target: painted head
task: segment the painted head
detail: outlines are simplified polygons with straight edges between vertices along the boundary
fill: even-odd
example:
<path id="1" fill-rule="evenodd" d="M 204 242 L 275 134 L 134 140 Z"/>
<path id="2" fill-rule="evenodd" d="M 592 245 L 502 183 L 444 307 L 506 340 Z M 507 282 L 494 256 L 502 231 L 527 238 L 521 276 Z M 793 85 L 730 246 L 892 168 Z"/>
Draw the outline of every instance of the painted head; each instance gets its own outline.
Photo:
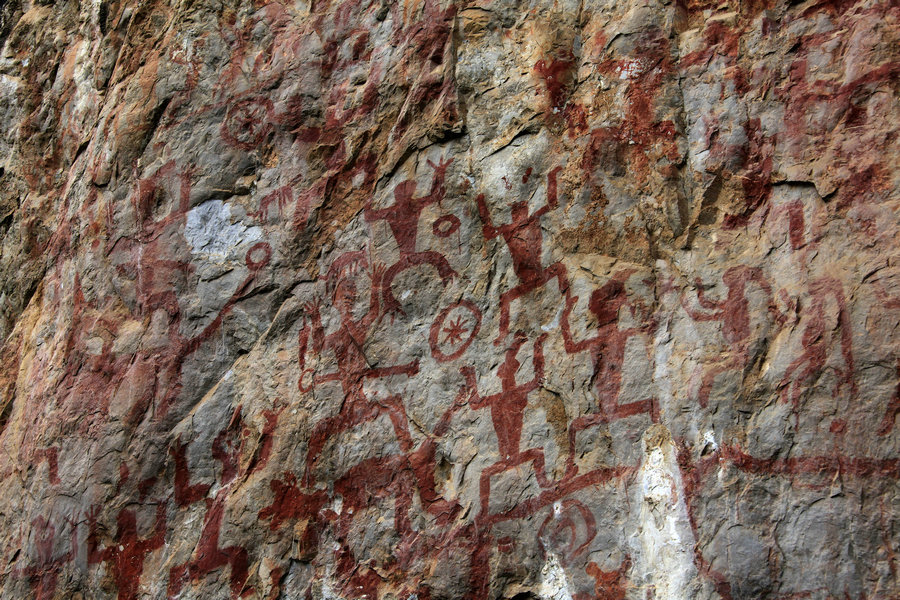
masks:
<path id="1" fill-rule="evenodd" d="M 754 269 L 748 268 L 744 266 L 739 266 L 735 267 L 732 267 L 725 271 L 722 277 L 725 284 L 729 289 L 743 287 L 744 283 L 754 274 Z"/>
<path id="2" fill-rule="evenodd" d="M 368 261 L 364 250 L 345 253 L 338 257 L 332 264 L 326 276 L 326 288 L 332 300 L 334 307 L 343 315 L 349 315 L 352 311 L 358 295 L 356 280 L 356 275 L 358 271 L 368 266 Z"/>
<path id="3" fill-rule="evenodd" d="M 341 277 L 336 284 L 332 298 L 335 308 L 344 315 L 352 312 L 357 295 L 357 290 L 356 285 L 353 279 L 349 277 Z"/>
<path id="4" fill-rule="evenodd" d="M 398 184 L 394 189 L 394 194 L 396 202 L 401 204 L 410 202 L 416 189 L 417 185 L 416 181 L 413 179 L 409 179 Z"/>
<path id="5" fill-rule="evenodd" d="M 591 294 L 589 305 L 589 309 L 596 317 L 600 326 L 607 325 L 611 323 L 615 323 L 618 319 L 618 312 L 621 307 L 626 301 L 626 295 L 624 282 L 618 279 L 614 279 L 609 281 Z"/>
<path id="6" fill-rule="evenodd" d="M 529 215 L 527 202 L 523 201 L 517 201 L 510 204 L 511 217 L 512 223 L 521 223 L 527 220 Z"/>
<path id="7" fill-rule="evenodd" d="M 117 523 L 118 529 L 117 534 L 120 540 L 123 540 L 136 537 L 137 532 L 136 514 L 132 511 L 122 509 L 117 516 Z"/>

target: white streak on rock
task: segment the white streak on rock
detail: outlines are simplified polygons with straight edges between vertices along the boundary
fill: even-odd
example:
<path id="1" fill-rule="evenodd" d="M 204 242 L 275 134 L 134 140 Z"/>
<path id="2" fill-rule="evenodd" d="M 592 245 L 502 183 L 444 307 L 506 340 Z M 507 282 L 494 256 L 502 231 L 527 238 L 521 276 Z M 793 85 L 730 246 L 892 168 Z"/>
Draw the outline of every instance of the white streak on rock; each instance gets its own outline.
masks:
<path id="1" fill-rule="evenodd" d="M 636 572 L 641 575 L 646 583 L 654 586 L 656 600 L 686 600 L 694 597 L 692 589 L 695 582 L 696 570 L 693 559 L 694 537 L 691 529 L 684 497 L 684 488 L 675 457 L 675 451 L 668 431 L 663 425 L 655 425 L 646 432 L 643 439 L 644 459 L 638 475 L 639 495 L 638 536 L 639 548 Z"/>
<path id="2" fill-rule="evenodd" d="M 541 571 L 541 584 L 539 592 L 540 596 L 543 600 L 573 600 L 568 588 L 568 581 L 565 571 L 556 555 L 552 552 L 548 552 L 547 559 Z"/>

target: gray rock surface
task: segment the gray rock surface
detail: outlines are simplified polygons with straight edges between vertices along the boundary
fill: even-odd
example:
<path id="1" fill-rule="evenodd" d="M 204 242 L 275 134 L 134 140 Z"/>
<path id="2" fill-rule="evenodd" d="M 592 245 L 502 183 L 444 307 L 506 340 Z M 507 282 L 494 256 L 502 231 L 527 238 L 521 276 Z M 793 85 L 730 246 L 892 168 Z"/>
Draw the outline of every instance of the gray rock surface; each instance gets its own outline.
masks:
<path id="1" fill-rule="evenodd" d="M 193 2 L 110 0 L 50 3 L 8 0 L 0 6 L 0 577 L 1 598 L 213 598 L 609 600 L 898 598 L 900 532 L 900 169 L 900 9 L 890 1 L 729 2 L 362 0 Z"/>

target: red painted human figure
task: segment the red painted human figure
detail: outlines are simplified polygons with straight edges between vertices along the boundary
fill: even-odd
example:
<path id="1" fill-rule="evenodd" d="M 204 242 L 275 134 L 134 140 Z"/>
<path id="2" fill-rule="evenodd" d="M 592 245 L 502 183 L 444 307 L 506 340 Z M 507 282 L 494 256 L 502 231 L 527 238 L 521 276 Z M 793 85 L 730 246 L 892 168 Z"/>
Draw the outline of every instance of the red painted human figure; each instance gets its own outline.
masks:
<path id="1" fill-rule="evenodd" d="M 619 329 L 619 313 L 621 308 L 629 304 L 624 283 L 634 271 L 626 270 L 618 273 L 609 281 L 591 294 L 589 309 L 597 319 L 597 335 L 580 341 L 575 340 L 571 330 L 570 320 L 571 312 L 577 301 L 577 296 L 569 296 L 561 321 L 561 330 L 566 351 L 571 354 L 589 350 L 593 359 L 594 370 L 592 378 L 596 383 L 599 411 L 576 418 L 569 426 L 569 451 L 567 474 L 572 475 L 577 470 L 574 464 L 576 438 L 578 433 L 594 425 L 648 412 L 655 423 L 658 418 L 658 411 L 655 399 L 651 398 L 620 405 L 618 399 L 621 383 L 621 373 L 627 341 L 632 336 L 650 332 L 656 324 L 653 320 L 637 317 L 643 321 L 636 327 Z M 630 307 L 634 316 L 634 307 Z"/>
<path id="2" fill-rule="evenodd" d="M 418 361 L 386 367 L 371 368 L 363 350 L 370 329 L 380 313 L 377 290 L 382 279 L 382 269 L 377 266 L 373 269 L 369 307 L 366 314 L 357 319 L 352 312 L 358 291 L 351 271 L 366 263 L 363 253 L 348 253 L 338 258 L 329 271 L 328 280 L 333 286 L 332 303 L 340 316 L 340 326 L 335 332 L 325 335 L 318 306 L 315 302 L 307 304 L 308 321 L 300 333 L 300 360 L 301 374 L 305 369 L 307 347 L 311 338 L 313 350 L 320 354 L 327 350 L 333 351 L 338 367 L 334 372 L 313 375 L 313 385 L 339 380 L 345 399 L 338 414 L 318 422 L 314 428 L 309 442 L 303 484 L 307 486 L 311 484 L 312 471 L 322 449 L 329 438 L 355 426 L 372 420 L 386 412 L 390 418 L 397 436 L 401 442 L 409 437 L 406 414 L 401 399 L 395 395 L 372 403 L 364 396 L 363 385 L 365 380 L 396 375 L 415 375 L 418 371 Z"/>
<path id="3" fill-rule="evenodd" d="M 431 550 L 434 540 L 414 526 L 410 515 L 416 491 L 421 499 L 424 510 L 434 516 L 437 527 L 446 527 L 461 509 L 458 503 L 445 500 L 436 494 L 434 476 L 435 467 L 433 438 L 429 436 L 417 450 L 410 452 L 411 440 L 401 443 L 402 452 L 391 456 L 367 459 L 355 465 L 333 483 L 333 492 L 343 500 L 341 514 L 335 516 L 337 539 L 343 542 L 335 554 L 335 561 L 338 572 L 346 576 L 343 592 L 349 597 L 378 597 L 377 587 L 381 580 L 368 569 L 361 569 L 352 549 L 346 542 L 351 537 L 355 514 L 362 514 L 376 503 L 393 501 L 393 525 L 398 539 L 393 552 L 393 565 L 388 568 L 401 575 Z M 464 403 L 455 403 L 444 415 L 433 432 L 434 437 L 442 435 L 448 429 L 450 417 Z M 457 400 L 466 397 L 461 393 Z"/>
<path id="4" fill-rule="evenodd" d="M 23 576 L 28 578 L 35 600 L 51 600 L 55 595 L 59 573 L 63 565 L 71 560 L 75 556 L 77 545 L 77 529 L 73 524 L 71 546 L 70 550 L 57 557 L 53 556 L 56 530 L 51 521 L 42 517 L 38 517 L 31 522 L 35 536 L 34 546 L 36 550 L 36 556 L 33 565 L 20 569 L 14 569 L 12 573 L 14 577 Z"/>
<path id="5" fill-rule="evenodd" d="M 174 161 L 169 161 L 153 175 L 138 182 L 131 197 L 138 229 L 136 236 L 122 236 L 108 252 L 115 259 L 117 271 L 126 279 L 134 281 L 135 302 L 131 313 L 140 319 L 146 319 L 155 313 L 165 318 L 169 344 L 166 350 L 139 354 L 140 363 L 153 370 L 155 380 L 164 384 L 150 385 L 144 395 L 136 400 L 128 417 L 129 422 L 139 421 L 155 399 L 156 417 L 163 418 L 182 393 L 181 374 L 183 363 L 220 329 L 230 311 L 250 290 L 258 275 L 271 259 L 271 247 L 263 241 L 253 245 L 244 256 L 249 274 L 222 307 L 211 323 L 195 336 L 188 339 L 181 332 L 182 313 L 176 289 L 181 284 L 186 284 L 193 270 L 186 250 L 168 242 L 166 234 L 183 223 L 190 206 L 191 179 L 189 170 L 178 170 Z M 172 205 L 170 212 L 163 216 L 155 215 L 158 206 Z"/>
<path id="6" fill-rule="evenodd" d="M 744 368 L 748 360 L 751 337 L 750 307 L 747 297 L 747 283 L 754 282 L 766 295 L 769 312 L 773 314 L 776 321 L 784 323 L 784 317 L 776 308 L 772 300 L 772 289 L 759 268 L 743 266 L 730 267 L 721 277 L 729 292 L 723 300 L 715 301 L 708 299 L 702 289 L 700 280 L 696 279 L 697 291 L 697 301 L 703 309 L 714 312 L 703 312 L 695 309 L 682 296 L 682 305 L 691 318 L 697 321 L 720 321 L 722 325 L 722 334 L 731 349 L 731 357 L 724 362 L 708 369 L 703 373 L 698 394 L 698 402 L 701 407 L 706 407 L 715 377 L 728 370 Z"/>
<path id="7" fill-rule="evenodd" d="M 401 453 L 367 459 L 353 466 L 334 482 L 331 493 L 341 497 L 340 515 L 326 507 L 331 496 L 324 490 L 303 491 L 292 473 L 286 472 L 281 480 L 272 480 L 270 484 L 274 497 L 272 502 L 258 513 L 259 519 L 270 520 L 269 528 L 274 531 L 291 522 L 303 523 L 304 531 L 296 536 L 300 546 L 294 548 L 303 556 L 314 557 L 322 530 L 327 522 L 333 523 L 339 545 L 335 553 L 335 564 L 339 573 L 345 576 L 343 588 L 348 596 L 353 597 L 368 593 L 377 597 L 377 581 L 369 580 L 370 569 L 360 569 L 352 550 L 346 542 L 354 524 L 354 515 L 362 513 L 375 503 L 393 500 L 394 527 L 399 539 L 394 551 L 394 568 L 408 569 L 412 561 L 419 559 L 430 550 L 430 537 L 413 527 L 409 513 L 417 492 L 422 506 L 433 517 L 438 528 L 447 526 L 461 509 L 457 502 L 445 500 L 436 493 L 435 472 L 436 441 L 448 431 L 452 416 L 465 405 L 468 390 L 463 387 L 452 405 L 447 409 L 430 435 L 413 451 L 413 439 L 406 434 L 399 440 Z"/>
<path id="8" fill-rule="evenodd" d="M 60 483 L 60 479 L 58 475 L 58 453 L 59 451 L 57 447 L 50 447 L 35 451 L 33 460 L 34 460 L 36 464 L 43 460 L 47 460 L 49 480 L 52 485 L 57 485 Z"/>
<path id="9" fill-rule="evenodd" d="M 595 596 L 594 600 L 625 600 L 628 585 L 627 574 L 631 567 L 631 557 L 627 555 L 619 567 L 614 571 L 602 571 L 595 562 L 590 562 L 586 568 L 586 572 L 595 580 Z"/>
<path id="10" fill-rule="evenodd" d="M 213 456 L 221 465 L 220 487 L 214 498 L 202 498 L 207 507 L 198 544 L 191 559 L 170 569 L 168 597 L 173 598 L 179 594 L 186 582 L 199 580 L 202 576 L 227 566 L 230 567 L 230 586 L 233 598 L 237 598 L 243 593 L 248 574 L 248 554 L 246 549 L 236 545 L 220 547 L 220 538 L 224 513 L 233 483 L 248 472 L 240 469 L 241 444 L 234 439 L 242 427 L 241 406 L 234 410 L 230 422 L 213 440 L 211 451 Z M 199 500 L 200 492 L 208 490 L 209 486 L 188 486 L 187 477 L 178 477 L 178 456 L 183 454 L 183 447 L 176 446 L 176 499 Z"/>
<path id="11" fill-rule="evenodd" d="M 791 401 L 797 420 L 800 400 L 803 391 L 801 384 L 809 378 L 822 372 L 828 360 L 830 341 L 829 330 L 826 321 L 826 304 L 829 296 L 835 301 L 838 310 L 837 319 L 833 329 L 840 329 L 840 345 L 844 365 L 842 369 L 838 369 L 839 381 L 834 393 L 837 394 L 841 387 L 848 385 L 851 397 L 855 397 L 857 391 L 852 350 L 852 329 L 842 286 L 838 280 L 826 277 L 815 280 L 808 285 L 811 298 L 811 306 L 803 312 L 809 315 L 801 340 L 804 352 L 787 367 L 781 382 L 781 399 Z"/>
<path id="12" fill-rule="evenodd" d="M 109 562 L 116 584 L 119 600 L 137 600 L 145 556 L 153 551 L 162 547 L 165 541 L 167 503 L 159 503 L 156 508 L 156 523 L 153 535 L 145 539 L 139 539 L 137 533 L 136 511 L 124 509 L 120 510 L 117 517 L 117 533 L 114 543 L 101 550 L 98 546 L 98 535 L 96 519 L 99 512 L 99 506 L 94 508 L 88 515 L 89 533 L 87 540 L 89 564 Z"/>
<path id="13" fill-rule="evenodd" d="M 391 287 L 394 280 L 399 273 L 414 266 L 428 264 L 435 268 L 445 286 L 457 274 L 443 255 L 435 251 L 417 251 L 416 247 L 419 217 L 423 209 L 433 203 L 440 203 L 446 192 L 444 185 L 447 167 L 453 162 L 441 159 L 438 164 L 428 161 L 429 165 L 435 170 L 430 192 L 425 197 L 413 198 L 417 183 L 412 179 L 403 181 L 394 188 L 395 204 L 382 209 L 375 209 L 370 206 L 365 209 L 364 216 L 367 222 L 386 220 L 396 241 L 400 256 L 397 262 L 390 266 L 385 273 L 380 285 L 385 304 L 384 309 L 385 314 L 403 313 L 399 303 L 394 296 Z"/>
<path id="14" fill-rule="evenodd" d="M 168 590 L 168 598 L 174 598 L 179 594 L 186 581 L 194 581 L 206 574 L 217 570 L 227 565 L 230 569 L 230 586 L 233 598 L 239 597 L 242 592 L 248 576 L 248 555 L 244 548 L 237 546 L 220 547 L 220 537 L 226 502 L 229 494 L 220 492 L 209 504 L 203 523 L 198 545 L 194 552 L 195 558 L 171 569 Z"/>
<path id="15" fill-rule="evenodd" d="M 545 214 L 558 206 L 557 185 L 557 176 L 562 167 L 556 167 L 548 174 L 547 193 L 547 203 L 532 214 L 528 215 L 528 205 L 526 201 L 517 201 L 511 204 L 511 223 L 503 225 L 494 225 L 489 213 L 483 193 L 479 195 L 476 200 L 485 238 L 490 239 L 502 235 L 507 244 L 512 258 L 514 271 L 520 283 L 500 296 L 500 317 L 498 337 L 494 341 L 495 345 L 501 345 L 509 333 L 510 305 L 513 301 L 545 284 L 553 278 L 557 279 L 560 292 L 568 295 L 568 281 L 565 266 L 558 262 L 546 267 L 541 264 L 542 236 L 540 218 Z"/>
<path id="16" fill-rule="evenodd" d="M 534 463 L 538 483 L 543 487 L 549 486 L 544 470 L 544 457 L 542 449 L 534 448 L 523 451 L 520 448 L 524 411 L 527 405 L 529 393 L 539 388 L 544 374 L 543 344 L 548 334 L 542 334 L 534 343 L 533 369 L 535 374 L 529 382 L 522 384 L 516 383 L 516 373 L 520 365 L 516 357 L 526 340 L 523 334 L 517 332 L 513 344 L 506 350 L 505 359 L 497 371 L 501 382 L 501 392 L 483 397 L 478 392 L 475 371 L 470 367 L 463 367 L 461 371 L 471 392 L 468 405 L 475 410 L 485 407 L 490 407 L 492 421 L 498 441 L 500 460 L 483 471 L 480 480 L 481 517 L 489 513 L 490 487 L 490 480 L 492 476 L 528 462 Z"/>

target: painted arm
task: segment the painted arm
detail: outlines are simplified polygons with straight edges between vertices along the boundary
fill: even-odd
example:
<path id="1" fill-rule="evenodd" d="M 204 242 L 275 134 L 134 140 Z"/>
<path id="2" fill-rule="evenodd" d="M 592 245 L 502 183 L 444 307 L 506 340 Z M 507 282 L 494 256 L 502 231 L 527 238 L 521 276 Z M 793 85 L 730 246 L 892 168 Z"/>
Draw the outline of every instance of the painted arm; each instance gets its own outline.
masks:
<path id="1" fill-rule="evenodd" d="M 361 321 L 361 325 L 366 332 L 372 324 L 380 315 L 380 301 L 382 284 L 386 268 L 383 264 L 375 263 L 372 268 L 370 299 L 369 308 L 366 315 Z"/>
<path id="2" fill-rule="evenodd" d="M 454 159 L 446 161 L 441 157 L 436 165 L 430 159 L 426 162 L 434 170 L 434 174 L 430 191 L 428 196 L 422 199 L 422 206 L 437 202 L 439 205 L 446 192 L 445 185 L 446 171 Z"/>
<path id="3" fill-rule="evenodd" d="M 310 332 L 308 326 L 304 325 L 298 332 L 298 363 L 301 373 L 306 367 L 306 355 L 309 342 L 309 336 Z"/>
<path id="4" fill-rule="evenodd" d="M 99 563 L 107 560 L 108 549 L 99 549 L 98 535 L 97 530 L 97 517 L 100 511 L 100 505 L 94 505 L 88 512 L 86 516 L 89 531 L 88 536 L 86 541 L 87 545 L 88 563 L 91 564 Z"/>
<path id="5" fill-rule="evenodd" d="M 483 398 L 478 393 L 477 382 L 475 372 L 473 367 L 468 366 L 460 368 L 460 373 L 464 376 L 468 392 L 468 396 L 467 400 L 470 408 L 477 410 L 489 404 L 488 400 L 494 397 Z"/>
<path id="6" fill-rule="evenodd" d="M 547 177 L 547 203 L 541 208 L 536 211 L 533 216 L 536 218 L 542 216 L 558 206 L 558 199 L 557 176 L 562 167 L 558 166 L 551 170 Z"/>
<path id="7" fill-rule="evenodd" d="M 575 341 L 572 335 L 569 321 L 572 309 L 578 300 L 578 296 L 569 296 L 566 301 L 566 305 L 561 320 L 561 327 L 564 344 L 567 353 L 574 354 L 585 350 L 591 347 L 599 338 L 591 338 L 578 342 Z"/>
<path id="8" fill-rule="evenodd" d="M 544 376 L 544 362 L 543 345 L 547 337 L 545 332 L 534 341 L 534 355 L 533 360 L 534 378 L 525 387 L 529 392 L 540 387 L 542 381 Z"/>
<path id="9" fill-rule="evenodd" d="M 324 329 L 322 325 L 318 299 L 307 303 L 303 306 L 309 319 L 301 330 L 299 341 L 303 341 L 303 350 L 305 351 L 310 329 L 312 334 L 313 350 L 320 353 L 324 345 Z M 301 362 L 301 368 L 305 363 L 305 355 Z"/>
<path id="10" fill-rule="evenodd" d="M 852 350 L 852 327 L 846 304 L 846 300 L 844 296 L 842 287 L 840 283 L 835 280 L 832 292 L 838 305 L 838 322 L 841 329 L 841 348 L 842 354 L 845 364 L 844 381 L 850 385 L 851 392 L 855 397 L 857 390 L 854 361 Z"/>
<path id="11" fill-rule="evenodd" d="M 487 206 L 486 206 L 484 194 L 480 194 L 476 197 L 476 201 L 480 217 L 483 224 L 483 233 L 486 239 L 492 239 L 499 234 L 499 230 L 493 225 Z"/>
<path id="12" fill-rule="evenodd" d="M 372 208 L 371 201 L 364 210 L 363 214 L 365 221 L 369 223 L 386 219 L 390 216 L 394 209 L 394 207 L 390 207 L 379 209 Z"/>
<path id="13" fill-rule="evenodd" d="M 722 315 L 718 312 L 711 314 L 707 314 L 697 311 L 691 307 L 684 295 L 681 295 L 681 302 L 684 309 L 693 320 L 698 321 L 707 321 L 720 320 Z M 702 283 L 698 277 L 695 281 L 695 285 L 697 289 L 697 300 L 701 307 L 712 310 L 718 310 L 721 305 L 708 299 L 702 289 Z"/>

